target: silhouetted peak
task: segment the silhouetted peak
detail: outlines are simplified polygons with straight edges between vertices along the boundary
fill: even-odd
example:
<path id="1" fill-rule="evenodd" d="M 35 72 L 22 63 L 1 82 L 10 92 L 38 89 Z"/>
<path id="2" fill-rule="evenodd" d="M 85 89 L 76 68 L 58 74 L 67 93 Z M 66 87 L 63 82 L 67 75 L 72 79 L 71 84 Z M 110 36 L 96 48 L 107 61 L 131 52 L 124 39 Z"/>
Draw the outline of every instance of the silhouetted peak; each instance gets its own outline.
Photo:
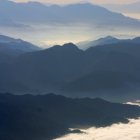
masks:
<path id="1" fill-rule="evenodd" d="M 60 45 L 55 45 L 51 47 L 46 49 L 45 51 L 43 50 L 42 52 L 46 52 L 50 51 L 57 52 L 60 50 L 61 50 L 62 46 Z"/>
<path id="2" fill-rule="evenodd" d="M 82 5 L 87 6 L 93 6 L 93 4 L 86 2 L 83 2 L 79 3 L 71 4 L 69 5 L 73 5 L 84 6 Z"/>
<path id="3" fill-rule="evenodd" d="M 94 101 L 99 102 L 107 102 L 105 103 L 109 102 L 101 98 L 97 97 L 98 98 L 94 98 Z"/>
<path id="4" fill-rule="evenodd" d="M 99 39 L 102 40 L 109 40 L 107 41 L 112 40 L 118 40 L 118 39 L 112 36 L 106 36 L 106 37 Z"/>
<path id="5" fill-rule="evenodd" d="M 47 49 L 59 48 L 62 46 L 60 45 L 55 45 L 50 48 Z"/>
<path id="6" fill-rule="evenodd" d="M 75 44 L 71 43 L 67 43 L 61 46 L 59 45 L 56 45 L 46 50 L 51 50 L 55 51 L 62 50 L 69 50 L 67 51 L 74 50 L 79 50 L 77 46 Z"/>
<path id="7" fill-rule="evenodd" d="M 67 43 L 62 46 L 63 47 L 67 47 L 74 48 L 78 48 L 75 44 L 71 43 Z"/>
<path id="8" fill-rule="evenodd" d="M 93 9 L 94 8 L 94 9 L 101 8 L 100 6 L 88 2 L 83 2 L 83 3 L 82 2 L 81 3 L 74 3 L 74 4 L 71 4 L 66 6 L 72 6 L 73 7 L 83 8 L 83 7 L 87 9 L 88 10 L 88 9 Z M 102 7 L 102 9 L 106 9 Z M 89 8 L 87 9 L 87 8 Z"/>
<path id="9" fill-rule="evenodd" d="M 47 6 L 42 3 L 34 1 L 30 1 L 24 4 L 28 4 L 30 6 L 37 7 L 41 7 L 44 8 L 42 7 L 47 8 L 45 7 Z"/>

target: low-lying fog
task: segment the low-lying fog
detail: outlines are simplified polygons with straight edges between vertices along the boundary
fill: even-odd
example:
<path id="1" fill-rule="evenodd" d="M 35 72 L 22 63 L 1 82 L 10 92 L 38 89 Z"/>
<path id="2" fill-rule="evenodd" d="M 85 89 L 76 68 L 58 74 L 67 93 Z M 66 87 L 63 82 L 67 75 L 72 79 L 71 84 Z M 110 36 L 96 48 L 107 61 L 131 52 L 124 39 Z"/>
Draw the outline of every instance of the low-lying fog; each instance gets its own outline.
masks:
<path id="1" fill-rule="evenodd" d="M 104 37 L 109 35 L 120 38 L 130 38 L 134 37 L 139 36 L 140 32 L 136 28 L 136 30 L 118 28 L 108 27 L 98 27 L 94 25 L 82 24 L 78 23 L 80 24 L 59 25 L 61 24 L 50 25 L 34 24 L 29 24 L 29 26 L 19 27 L 1 27 L 0 25 L 0 34 L 1 34 L 17 38 L 21 38 L 22 39 L 33 43 L 43 47 L 52 46 L 58 44 L 62 44 L 70 42 L 77 43 L 82 41 L 91 40 L 95 40 L 99 38 Z"/>
<path id="2" fill-rule="evenodd" d="M 90 128 L 86 130 L 80 130 L 84 133 L 74 134 L 69 134 L 60 138 L 54 140 L 140 140 L 140 118 L 138 119 L 130 119 L 130 122 L 127 124 L 118 123 L 120 124 L 114 124 L 111 126 L 103 128 Z M 140 105 L 140 101 L 135 102 L 137 103 L 133 103 L 129 102 L 129 104 L 136 105 Z"/>

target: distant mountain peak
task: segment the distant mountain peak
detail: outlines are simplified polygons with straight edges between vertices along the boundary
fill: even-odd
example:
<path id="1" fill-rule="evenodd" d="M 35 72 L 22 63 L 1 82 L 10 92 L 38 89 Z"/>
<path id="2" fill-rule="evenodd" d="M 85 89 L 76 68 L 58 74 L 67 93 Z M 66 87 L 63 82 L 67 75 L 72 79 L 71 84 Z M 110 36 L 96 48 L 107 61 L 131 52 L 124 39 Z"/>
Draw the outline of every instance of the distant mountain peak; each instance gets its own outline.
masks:
<path id="1" fill-rule="evenodd" d="M 62 46 L 63 47 L 70 47 L 73 48 L 71 47 L 76 48 L 78 47 L 73 43 L 69 42 L 71 43 L 67 43 Z"/>
<path id="2" fill-rule="evenodd" d="M 93 99 L 95 102 L 102 103 L 109 103 L 109 102 L 101 98 L 97 97 Z"/>
<path id="3" fill-rule="evenodd" d="M 67 51 L 76 52 L 80 50 L 75 44 L 71 43 L 67 43 L 63 45 L 57 45 L 53 46 L 50 48 L 46 49 L 46 51 L 50 50 L 51 51 L 58 52 Z"/>
<path id="4" fill-rule="evenodd" d="M 120 40 L 112 36 L 105 36 L 107 37 L 103 37 L 93 41 L 87 41 L 76 44 L 80 47 L 78 48 L 84 49 L 88 49 L 88 48 L 97 46 L 109 44 L 116 43 L 119 41 L 120 41 Z"/>
<path id="5" fill-rule="evenodd" d="M 15 54 L 19 54 L 27 52 L 38 51 L 36 50 L 40 50 L 42 49 L 37 46 L 25 41 L 21 39 L 16 39 L 8 36 L 2 35 L 0 35 L 0 52 L 6 54 L 4 53 L 8 54 L 12 54 L 10 53 Z"/>
<path id="6" fill-rule="evenodd" d="M 45 8 L 46 6 L 46 5 L 40 2 L 34 1 L 30 1 L 26 3 L 23 4 L 27 4 L 34 7 L 40 7 L 40 6 Z"/>
<path id="7" fill-rule="evenodd" d="M 118 39 L 112 36 L 107 36 L 101 39 L 109 39 L 107 40 L 114 39 Z"/>
<path id="8" fill-rule="evenodd" d="M 106 37 L 101 38 L 94 41 L 95 42 L 95 41 L 99 41 L 103 43 L 104 42 L 104 43 L 108 43 L 106 41 L 118 41 L 119 39 L 118 39 L 112 36 L 106 36 Z M 108 42 L 109 43 L 109 42 Z"/>

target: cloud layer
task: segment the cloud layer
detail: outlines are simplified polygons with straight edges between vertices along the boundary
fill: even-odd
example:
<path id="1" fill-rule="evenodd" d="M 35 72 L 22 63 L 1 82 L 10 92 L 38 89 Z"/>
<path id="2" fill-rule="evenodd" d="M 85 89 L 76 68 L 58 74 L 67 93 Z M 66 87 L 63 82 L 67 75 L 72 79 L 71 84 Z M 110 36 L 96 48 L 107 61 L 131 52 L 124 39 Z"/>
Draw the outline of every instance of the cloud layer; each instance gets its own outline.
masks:
<path id="1" fill-rule="evenodd" d="M 73 134 L 67 135 L 61 138 L 55 139 L 58 140 L 140 140 L 140 134 L 139 130 L 140 126 L 140 118 L 137 120 L 133 119 L 132 118 L 128 124 L 115 124 L 109 127 L 104 128 L 100 128 L 96 129 L 97 128 L 92 128 L 85 130 L 81 130 L 85 132 L 86 133 L 80 134 Z"/>

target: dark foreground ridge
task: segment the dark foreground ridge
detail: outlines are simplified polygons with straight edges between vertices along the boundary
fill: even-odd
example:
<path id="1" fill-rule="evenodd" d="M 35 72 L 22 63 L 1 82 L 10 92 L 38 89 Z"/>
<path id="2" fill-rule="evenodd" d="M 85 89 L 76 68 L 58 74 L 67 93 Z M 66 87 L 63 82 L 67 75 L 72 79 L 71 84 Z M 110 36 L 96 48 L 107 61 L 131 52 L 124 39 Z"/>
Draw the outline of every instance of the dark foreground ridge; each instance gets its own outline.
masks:
<path id="1" fill-rule="evenodd" d="M 98 127 L 103 126 L 107 126 L 112 124 L 121 122 L 126 123 L 128 122 L 127 118 L 135 118 L 140 116 L 140 108 L 137 106 L 126 105 L 117 103 L 111 103 L 106 101 L 99 98 L 93 99 L 88 98 L 78 99 L 67 98 L 63 96 L 53 94 L 41 95 L 35 95 L 37 96 L 29 95 L 20 95 L 4 94 L 0 94 L 0 139 L 3 140 L 52 140 L 52 139 L 60 136 L 70 132 L 68 128 L 79 128 L 95 126 Z M 77 130 L 78 133 L 81 132 Z"/>

